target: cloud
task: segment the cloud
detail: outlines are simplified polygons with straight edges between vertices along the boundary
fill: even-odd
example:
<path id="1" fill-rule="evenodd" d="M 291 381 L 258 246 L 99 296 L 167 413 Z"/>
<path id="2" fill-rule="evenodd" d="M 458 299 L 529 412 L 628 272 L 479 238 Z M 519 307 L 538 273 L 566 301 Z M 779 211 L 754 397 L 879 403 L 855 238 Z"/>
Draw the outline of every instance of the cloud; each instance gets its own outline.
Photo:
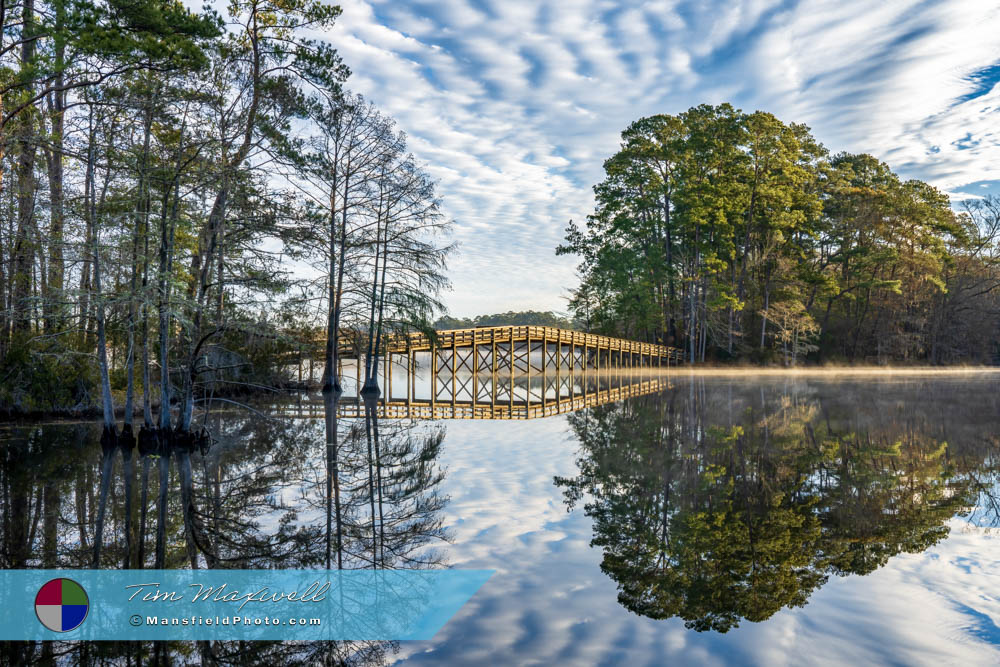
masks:
<path id="1" fill-rule="evenodd" d="M 698 2 L 581 0 L 567 4 L 506 0 L 344 0 L 342 18 L 328 36 L 354 71 L 348 86 L 377 102 L 408 133 L 414 152 L 437 180 L 461 247 L 449 270 L 455 289 L 445 299 L 455 315 L 470 315 L 521 308 L 563 309 L 565 289 L 574 285 L 574 258 L 553 256 L 568 219 L 582 220 L 593 208 L 591 186 L 601 178 L 601 163 L 617 149 L 619 132 L 633 119 L 653 113 L 677 113 L 698 103 L 729 101 L 746 110 L 767 109 L 786 121 L 805 122 L 832 151 L 871 152 L 908 177 L 923 179 L 952 192 L 974 182 L 1000 180 L 997 126 L 1000 94 L 995 35 L 1000 28 L 1000 8 L 978 0 L 814 3 L 772 0 Z"/>

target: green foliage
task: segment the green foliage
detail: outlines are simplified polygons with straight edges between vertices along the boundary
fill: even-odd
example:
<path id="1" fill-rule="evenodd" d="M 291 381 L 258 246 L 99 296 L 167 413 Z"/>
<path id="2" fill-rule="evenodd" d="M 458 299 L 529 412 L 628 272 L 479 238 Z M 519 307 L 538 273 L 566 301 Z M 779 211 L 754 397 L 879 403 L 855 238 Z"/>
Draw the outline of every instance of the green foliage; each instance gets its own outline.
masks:
<path id="1" fill-rule="evenodd" d="M 11 97 L 19 103 L 30 104 L 34 98 L 63 86 L 76 90 L 94 86 L 114 75 L 141 70 L 199 69 L 207 63 L 205 48 L 210 40 L 219 38 L 222 28 L 220 18 L 209 9 L 198 15 L 176 0 L 105 0 L 98 2 L 83 0 L 53 0 L 48 3 L 37 3 L 31 30 L 38 38 L 29 61 L 22 61 L 16 70 L 8 69 L 0 79 L 0 92 L 4 94 L 5 111 L 21 107 L 11 105 Z"/>
<path id="2" fill-rule="evenodd" d="M 1000 237 L 994 223 L 988 236 L 968 232 L 968 222 L 953 212 L 947 195 L 920 181 L 901 181 L 888 166 L 869 155 L 839 154 L 831 158 L 803 124 L 786 124 L 767 112 L 744 113 L 726 104 L 698 106 L 676 116 L 660 115 L 639 119 L 623 131 L 620 150 L 604 163 L 605 179 L 594 187 L 597 206 L 583 228 L 571 221 L 557 253 L 581 256 L 580 283 L 569 306 L 590 330 L 683 346 L 690 361 L 723 358 L 781 359 L 788 366 L 807 356 L 885 361 L 943 360 L 942 348 L 947 340 L 950 354 L 983 360 L 997 347 Z M 966 328 L 980 327 L 990 335 L 989 343 L 963 346 L 953 339 L 945 312 L 956 276 L 951 268 L 961 263 L 980 276 L 984 290 L 968 296 L 960 315 Z M 972 212 L 993 221 L 1000 212 L 989 204 Z"/>
<path id="3" fill-rule="evenodd" d="M 551 311 L 529 311 L 511 311 L 504 313 L 488 315 L 481 315 L 474 318 L 455 318 L 448 316 L 443 316 L 434 321 L 434 328 L 439 330 L 448 329 L 473 328 L 479 326 L 544 326 L 568 329 L 578 329 L 576 322 Z"/>
<path id="4" fill-rule="evenodd" d="M 288 182 L 274 177 L 274 163 L 301 146 L 301 125 L 318 97 L 339 99 L 348 70 L 323 32 L 340 16 L 340 7 L 316 0 L 233 0 L 224 19 L 209 7 L 193 11 L 179 0 L 36 0 L 4 14 L 3 34 L 8 38 L 0 60 L 0 90 L 4 114 L 0 132 L 0 190 L 5 196 L 0 234 L 0 266 L 15 266 L 16 274 L 0 271 L 0 361 L 6 378 L 0 396 L 3 409 L 22 412 L 89 409 L 104 385 L 120 407 L 125 391 L 134 406 L 144 393 L 144 363 L 150 364 L 149 384 L 175 388 L 189 400 L 192 388 L 282 384 L 286 350 L 277 344 L 265 360 L 266 340 L 282 338 L 266 326 L 255 329 L 258 307 L 289 298 L 293 277 L 280 266 L 282 248 L 300 212 Z M 108 358 L 100 383 L 93 377 L 94 358 Z M 259 338 L 240 349 L 248 330 Z M 218 359 L 227 369 L 201 367 Z"/>
<path id="5" fill-rule="evenodd" d="M 23 339 L 15 339 L 0 362 L 0 412 L 9 416 L 37 414 L 82 414 L 96 409 L 98 398 L 96 365 L 91 355 L 62 348 L 54 344 L 43 347 L 33 346 Z"/>

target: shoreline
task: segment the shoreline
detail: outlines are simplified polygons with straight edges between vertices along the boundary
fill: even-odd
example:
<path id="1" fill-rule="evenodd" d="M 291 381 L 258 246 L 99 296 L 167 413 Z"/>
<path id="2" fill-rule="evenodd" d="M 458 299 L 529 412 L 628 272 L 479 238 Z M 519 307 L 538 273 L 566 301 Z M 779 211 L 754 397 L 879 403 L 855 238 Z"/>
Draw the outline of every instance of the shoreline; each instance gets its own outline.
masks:
<path id="1" fill-rule="evenodd" d="M 39 410 L 25 410 L 10 406 L 0 407 L 0 424 L 33 424 L 48 421 L 91 421 L 103 419 L 103 409 L 99 404 L 82 406 L 77 406 Z M 244 391 L 231 393 L 225 392 L 216 392 L 214 398 L 222 399 L 249 398 L 266 395 L 293 395 L 309 391 L 309 389 L 297 387 L 284 387 L 267 390 Z M 142 424 L 144 408 L 140 398 L 133 407 L 133 424 Z M 115 421 L 123 421 L 126 414 L 125 406 L 119 403 L 115 407 Z M 158 412 L 160 407 L 159 398 L 149 404 L 154 414 Z M 177 399 L 171 401 L 172 408 L 178 404 Z"/>
<path id="2" fill-rule="evenodd" d="M 621 374 L 659 374 L 667 376 L 710 377 L 724 377 L 750 379 L 762 377 L 866 377 L 874 379 L 896 377 L 927 377 L 1000 376 L 1000 366 L 889 366 L 821 366 L 786 368 L 745 365 L 721 366 L 688 366 L 681 365 L 662 368 L 645 368 L 625 371 Z M 35 424 L 50 422 L 90 422 L 102 419 L 102 408 L 95 406 L 79 407 L 33 411 L 25 411 L 14 409 L 0 409 L 0 425 Z M 250 399 L 265 395 L 273 396 L 277 394 L 292 396 L 312 393 L 312 388 L 288 387 L 271 391 L 242 392 L 229 395 Z M 135 406 L 133 416 L 142 419 L 143 409 L 141 403 Z M 116 410 L 116 419 L 123 419 L 126 411 L 120 405 Z M 159 403 L 155 401 L 151 405 L 154 411 L 159 410 Z M 582 374 L 583 370 L 576 370 L 575 374 Z M 228 397 L 216 394 L 218 398 Z"/>
<path id="3" fill-rule="evenodd" d="M 717 366 L 695 367 L 673 366 L 665 370 L 669 373 L 710 376 L 744 375 L 748 376 L 761 375 L 771 376 L 794 375 L 887 375 L 961 375 L 984 374 L 1000 374 L 1000 367 L 986 366 L 952 367 L 930 366 L 904 366 L 894 367 L 872 366 L 826 366 L 785 368 L 744 366 Z"/>

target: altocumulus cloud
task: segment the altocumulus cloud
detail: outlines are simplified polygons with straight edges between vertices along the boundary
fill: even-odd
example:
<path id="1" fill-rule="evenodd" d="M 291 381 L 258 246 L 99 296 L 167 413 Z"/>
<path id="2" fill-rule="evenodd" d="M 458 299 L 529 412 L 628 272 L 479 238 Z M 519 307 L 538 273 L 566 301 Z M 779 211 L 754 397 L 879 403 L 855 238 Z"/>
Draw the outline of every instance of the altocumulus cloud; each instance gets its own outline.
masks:
<path id="1" fill-rule="evenodd" d="M 730 102 L 744 110 L 765 109 L 788 121 L 805 122 L 832 151 L 870 152 L 889 163 L 905 177 L 922 178 L 960 198 L 973 182 L 979 195 L 1000 190 L 1000 184 L 1000 56 L 995 35 L 1000 33 L 1000 6 L 980 0 L 929 0 L 810 2 L 754 0 L 611 2 L 599 0 L 536 2 L 525 0 L 342 0 L 343 17 L 328 36 L 354 71 L 348 86 L 373 100 L 407 131 L 412 149 L 437 181 L 460 248 L 449 269 L 454 289 L 445 299 L 454 315 L 468 315 L 512 309 L 565 309 L 565 288 L 575 285 L 574 258 L 553 257 L 568 219 L 582 220 L 593 208 L 591 186 L 600 179 L 602 162 L 618 147 L 618 133 L 635 118 L 654 113 L 676 113 L 696 104 Z"/>

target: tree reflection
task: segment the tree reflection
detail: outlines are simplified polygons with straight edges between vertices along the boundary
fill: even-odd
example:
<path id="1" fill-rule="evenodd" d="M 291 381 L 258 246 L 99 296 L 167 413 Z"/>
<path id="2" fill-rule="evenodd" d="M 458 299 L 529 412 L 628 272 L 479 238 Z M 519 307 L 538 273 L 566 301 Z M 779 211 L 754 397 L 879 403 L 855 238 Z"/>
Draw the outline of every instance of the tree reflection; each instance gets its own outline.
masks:
<path id="1" fill-rule="evenodd" d="M 214 442 L 209 449 L 171 447 L 164 451 L 156 441 L 139 449 L 139 467 L 122 451 L 101 447 L 101 425 L 61 423 L 10 429 L 0 434 L 0 556 L 4 568 L 90 568 L 99 543 L 104 567 L 224 568 L 255 569 L 322 568 L 326 563 L 326 439 L 322 422 L 281 420 L 235 413 L 208 415 L 206 426 Z M 347 569 L 437 567 L 444 559 L 432 544 L 446 538 L 440 514 L 448 499 L 436 491 L 444 476 L 437 464 L 444 430 L 435 425 L 395 422 L 381 423 L 377 432 L 383 511 L 378 533 L 373 534 L 367 444 L 363 421 L 340 419 L 337 480 L 343 537 L 335 542 L 338 563 Z M 384 664 L 396 648 L 393 642 L 177 642 L 5 642 L 0 649 L 0 664 L 334 664 Z M 145 547 L 155 539 L 155 550 Z M 147 521 L 150 511 L 159 516 Z"/>
<path id="2" fill-rule="evenodd" d="M 681 617 L 691 629 L 726 632 L 744 620 L 763 621 L 784 607 L 800 607 L 831 575 L 866 574 L 886 564 L 895 554 L 921 552 L 949 535 L 947 520 L 983 504 L 979 497 L 995 477 L 994 442 L 985 441 L 974 414 L 963 421 L 950 401 L 937 409 L 950 411 L 933 415 L 935 402 L 920 398 L 918 386 L 905 416 L 897 411 L 898 391 L 891 405 L 879 399 L 877 387 L 854 387 L 854 400 L 828 399 L 804 384 L 762 387 L 691 380 L 665 396 L 648 396 L 571 415 L 568 419 L 581 445 L 578 477 L 556 479 L 570 508 L 581 502 L 594 524 L 593 546 L 603 549 L 602 570 L 618 584 L 619 602 L 631 611 L 657 619 Z M 913 413 L 913 405 L 928 405 L 928 412 Z"/>

